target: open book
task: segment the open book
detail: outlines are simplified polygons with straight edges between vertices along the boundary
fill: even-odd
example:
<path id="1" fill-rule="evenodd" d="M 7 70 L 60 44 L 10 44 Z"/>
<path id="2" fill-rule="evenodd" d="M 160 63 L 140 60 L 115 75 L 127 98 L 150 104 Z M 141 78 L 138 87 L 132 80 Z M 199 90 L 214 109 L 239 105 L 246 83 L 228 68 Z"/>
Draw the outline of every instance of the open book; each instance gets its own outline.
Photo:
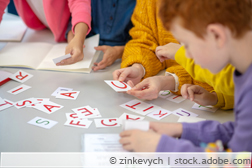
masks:
<path id="1" fill-rule="evenodd" d="M 11 42 L 6 45 L 0 52 L 0 67 L 25 67 L 34 69 L 45 70 L 65 71 L 74 72 L 90 73 L 92 68 L 93 63 L 98 57 L 100 53 L 95 51 L 94 46 L 98 46 L 99 40 L 99 35 L 96 35 L 86 39 L 84 44 L 85 48 L 83 49 L 84 55 L 84 59 L 81 61 L 71 65 L 60 66 L 56 66 L 52 59 L 65 55 L 65 50 L 67 43 L 52 44 L 35 42 L 33 43 L 17 43 Z"/>

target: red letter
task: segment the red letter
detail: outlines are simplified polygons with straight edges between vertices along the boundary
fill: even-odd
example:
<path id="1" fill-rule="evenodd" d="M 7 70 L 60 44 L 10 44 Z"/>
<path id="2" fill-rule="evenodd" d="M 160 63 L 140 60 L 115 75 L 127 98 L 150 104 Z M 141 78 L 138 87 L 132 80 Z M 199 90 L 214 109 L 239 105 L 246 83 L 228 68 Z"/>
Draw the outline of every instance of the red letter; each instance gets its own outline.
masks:
<path id="1" fill-rule="evenodd" d="M 181 96 L 177 96 L 172 99 L 175 99 Z"/>
<path id="2" fill-rule="evenodd" d="M 140 118 L 141 117 L 135 118 L 137 119 L 131 118 L 130 119 L 129 115 L 126 115 L 126 120 L 139 120 Z"/>
<path id="3" fill-rule="evenodd" d="M 68 124 L 81 126 L 87 126 L 85 125 L 79 124 L 80 122 L 79 120 L 76 124 L 72 122 L 74 121 L 73 120 Z"/>
<path id="4" fill-rule="evenodd" d="M 28 75 L 22 76 L 21 72 L 18 73 L 20 74 L 16 76 L 17 79 L 22 80 L 26 78 L 27 76 L 28 78 Z M 19 78 L 20 77 L 22 78 Z"/>
<path id="5" fill-rule="evenodd" d="M 124 86 L 125 87 L 121 87 L 116 85 L 112 82 L 111 82 L 114 86 L 119 88 L 122 89 L 126 89 L 127 87 L 127 85 L 121 81 L 120 81 Z"/>
<path id="6" fill-rule="evenodd" d="M 101 120 L 101 124 L 105 125 L 106 126 L 113 126 L 117 125 L 117 123 L 110 125 L 104 124 L 104 120 Z M 114 121 L 116 121 L 116 119 L 109 119 L 109 122 Z"/>
<path id="7" fill-rule="evenodd" d="M 85 115 L 86 116 L 94 114 L 93 113 L 87 109 L 85 108 L 81 108 L 83 109 L 78 109 L 78 111 L 82 110 L 86 110 L 81 112 L 82 113 L 90 113 Z"/>
<path id="8" fill-rule="evenodd" d="M 10 105 L 14 105 L 9 102 L 5 101 L 6 103 L 5 104 L 1 104 L 0 106 L 3 106 L 9 104 Z"/>
<path id="9" fill-rule="evenodd" d="M 45 108 L 50 112 L 51 112 L 51 109 L 55 107 L 60 108 L 60 106 L 47 105 L 44 105 Z"/>
<path id="10" fill-rule="evenodd" d="M 161 117 L 167 114 L 167 113 L 162 114 L 161 112 L 163 111 L 160 110 L 159 114 L 152 114 L 155 115 L 161 115 L 158 117 Z"/>
<path id="11" fill-rule="evenodd" d="M 146 108 L 148 109 L 143 110 L 143 112 L 147 112 L 146 111 L 153 108 L 155 106 L 151 106 L 151 107 Z"/>
<path id="12" fill-rule="evenodd" d="M 18 104 L 15 105 L 20 106 L 24 106 L 26 102 L 29 102 L 31 105 L 32 102 L 28 100 L 27 100 L 23 101 L 24 102 L 20 105 Z"/>
<path id="13" fill-rule="evenodd" d="M 21 87 L 16 90 L 12 91 L 12 93 L 13 93 L 19 90 L 23 89 L 23 87 Z"/>
<path id="14" fill-rule="evenodd" d="M 136 106 L 142 103 L 140 102 L 131 106 L 127 105 L 125 106 L 132 108 L 133 109 L 137 109 L 133 107 Z"/>
<path id="15" fill-rule="evenodd" d="M 78 92 L 72 92 L 70 93 L 61 93 L 61 95 L 73 98 L 75 97 L 71 96 L 71 94 L 74 94 Z"/>

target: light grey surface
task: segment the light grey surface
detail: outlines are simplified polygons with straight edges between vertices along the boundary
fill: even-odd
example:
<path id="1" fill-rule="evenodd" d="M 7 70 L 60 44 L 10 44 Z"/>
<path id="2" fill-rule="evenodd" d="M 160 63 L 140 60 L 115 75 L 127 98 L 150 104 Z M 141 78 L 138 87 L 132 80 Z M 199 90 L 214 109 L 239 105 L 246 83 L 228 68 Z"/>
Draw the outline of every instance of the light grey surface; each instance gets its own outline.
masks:
<path id="1" fill-rule="evenodd" d="M 104 80 L 112 80 L 112 72 L 120 67 L 120 59 L 111 66 L 101 71 L 89 73 L 91 74 L 70 73 L 50 71 L 42 71 L 26 69 L 23 70 L 35 76 L 23 84 L 32 86 L 32 88 L 17 95 L 13 95 L 6 92 L 9 90 L 20 85 L 18 82 L 12 81 L 0 86 L 0 97 L 13 101 L 13 102 L 33 97 L 38 98 L 48 98 L 52 101 L 65 107 L 52 114 L 47 114 L 32 108 L 27 108 L 17 109 L 13 107 L 0 112 L 0 152 L 79 152 L 82 150 L 81 141 L 81 135 L 88 133 L 120 133 L 122 127 L 110 128 L 96 128 L 93 121 L 89 129 L 82 129 L 68 126 L 64 126 L 66 119 L 65 113 L 72 112 L 71 109 L 87 105 L 89 105 L 94 108 L 98 108 L 103 118 L 112 117 L 118 117 L 125 112 L 135 114 L 119 106 L 135 98 L 131 96 L 123 93 L 117 93 L 104 82 Z M 165 109 L 172 111 L 178 108 L 183 108 L 200 115 L 199 117 L 211 120 L 216 120 L 223 122 L 234 120 L 232 111 L 223 111 L 219 110 L 214 113 L 192 109 L 194 103 L 187 100 L 181 103 L 177 104 L 161 98 L 146 102 L 160 106 Z M 52 34 L 49 30 L 35 31 L 29 29 L 26 33 L 23 42 L 30 42 L 37 41 L 54 43 Z M 63 87 L 72 88 L 80 93 L 77 100 L 69 100 L 57 99 L 50 95 L 59 87 Z M 58 124 L 49 130 L 27 124 L 28 121 L 38 116 L 52 120 L 58 121 Z M 177 122 L 178 116 L 170 115 L 160 122 Z M 5 70 L 14 73 L 21 68 L 0 68 L 0 70 Z M 157 121 L 146 116 L 145 120 Z M 0 47 L 4 45 L 4 43 L 0 43 Z"/>

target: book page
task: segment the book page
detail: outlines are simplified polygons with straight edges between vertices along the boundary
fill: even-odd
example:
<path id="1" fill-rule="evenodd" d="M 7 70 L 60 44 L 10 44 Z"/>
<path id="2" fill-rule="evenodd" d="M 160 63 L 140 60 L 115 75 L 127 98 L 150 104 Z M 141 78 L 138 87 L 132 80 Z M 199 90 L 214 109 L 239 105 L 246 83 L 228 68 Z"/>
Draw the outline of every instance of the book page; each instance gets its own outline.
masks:
<path id="1" fill-rule="evenodd" d="M 10 42 L 1 50 L 0 51 L 0 66 L 4 66 L 21 67 L 26 67 L 36 69 L 52 47 L 52 44 L 46 43 L 20 43 Z"/>
<path id="2" fill-rule="evenodd" d="M 62 44 L 58 44 L 54 45 L 43 61 L 41 63 L 38 68 L 39 69 L 57 70 L 68 71 L 74 70 L 81 69 L 89 68 L 90 66 L 96 51 L 93 47 L 98 46 L 99 42 L 99 35 L 95 35 L 85 40 L 85 44 L 84 42 L 85 48 L 83 49 L 84 55 L 84 59 L 81 61 L 71 65 L 57 66 L 55 64 L 52 60 L 63 55 L 65 55 L 65 49 L 67 45 L 67 43 Z"/>
<path id="3" fill-rule="evenodd" d="M 126 152 L 123 148 L 121 144 L 119 142 L 120 138 L 119 134 L 85 134 L 84 137 L 83 141 L 84 143 L 84 152 Z"/>
<path id="4" fill-rule="evenodd" d="M 2 20 L 1 24 L 0 25 L 0 41 L 21 41 L 27 29 L 27 27 L 24 22 L 20 19 L 21 20 Z"/>

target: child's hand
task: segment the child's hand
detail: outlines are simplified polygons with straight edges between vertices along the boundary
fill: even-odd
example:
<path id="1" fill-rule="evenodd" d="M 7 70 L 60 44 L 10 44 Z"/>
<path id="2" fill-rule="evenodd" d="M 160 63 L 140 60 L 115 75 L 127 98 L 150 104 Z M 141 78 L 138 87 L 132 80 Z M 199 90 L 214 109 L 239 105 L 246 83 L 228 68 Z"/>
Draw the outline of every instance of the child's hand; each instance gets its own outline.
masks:
<path id="1" fill-rule="evenodd" d="M 197 85 L 185 84 L 184 84 L 181 89 L 181 93 L 184 98 L 186 99 L 190 99 L 190 100 L 195 102 L 199 104 L 200 105 L 206 106 L 209 105 L 216 105 L 218 101 L 218 98 L 215 92 L 210 93 L 202 87 Z"/>
<path id="2" fill-rule="evenodd" d="M 124 46 L 116 46 L 112 47 L 110 46 L 105 45 L 101 46 L 95 47 L 96 50 L 104 51 L 102 52 L 104 53 L 102 61 L 98 63 L 95 63 L 93 64 L 96 65 L 91 68 L 95 71 L 106 68 L 106 67 L 111 65 L 112 64 L 118 59 L 122 57 L 123 49 L 124 51 Z"/>
<path id="3" fill-rule="evenodd" d="M 136 97 L 140 99 L 143 99 L 150 100 L 158 98 L 159 92 L 162 90 L 174 90 L 175 85 L 175 81 L 173 76 L 153 76 L 155 77 L 150 77 L 145 79 L 141 82 L 135 86 L 130 90 L 127 91 L 127 93 Z M 132 86 L 129 80 L 128 84 L 132 87 Z M 171 88 L 165 88 L 165 86 L 169 86 Z"/>
<path id="4" fill-rule="evenodd" d="M 122 144 L 124 149 L 129 151 L 142 152 L 155 152 L 158 144 L 161 137 L 161 134 L 156 133 L 150 130 L 150 131 L 132 130 L 128 130 L 120 133 L 121 138 L 119 142 Z"/>
<path id="5" fill-rule="evenodd" d="M 118 80 L 124 82 L 132 81 L 132 82 L 134 85 L 140 82 L 142 78 L 144 75 L 144 70 L 142 66 L 143 65 L 138 64 L 134 64 L 130 67 L 124 68 L 116 70 L 113 73 L 113 78 L 114 80 Z"/>
<path id="6" fill-rule="evenodd" d="M 177 138 L 177 137 L 181 137 L 182 133 L 183 130 L 182 125 L 181 123 L 170 123 L 154 122 L 150 122 L 150 129 L 151 129 L 156 132 L 160 134 L 164 134 L 169 136 Z"/>
<path id="7" fill-rule="evenodd" d="M 161 62 L 162 62 L 168 59 L 174 59 L 175 55 L 177 51 L 181 46 L 180 44 L 173 43 L 169 43 L 163 46 L 159 46 L 157 47 L 155 52 L 156 54 L 156 55 L 160 61 Z"/>
<path id="8" fill-rule="evenodd" d="M 77 37 L 76 35 L 70 42 L 66 48 L 65 53 L 65 54 L 69 54 L 69 53 L 71 54 L 71 58 L 68 58 L 63 60 L 59 63 L 56 64 L 57 66 L 62 65 L 66 65 L 73 64 L 82 60 L 83 60 L 84 57 L 83 48 L 84 47 L 82 42 Z"/>

